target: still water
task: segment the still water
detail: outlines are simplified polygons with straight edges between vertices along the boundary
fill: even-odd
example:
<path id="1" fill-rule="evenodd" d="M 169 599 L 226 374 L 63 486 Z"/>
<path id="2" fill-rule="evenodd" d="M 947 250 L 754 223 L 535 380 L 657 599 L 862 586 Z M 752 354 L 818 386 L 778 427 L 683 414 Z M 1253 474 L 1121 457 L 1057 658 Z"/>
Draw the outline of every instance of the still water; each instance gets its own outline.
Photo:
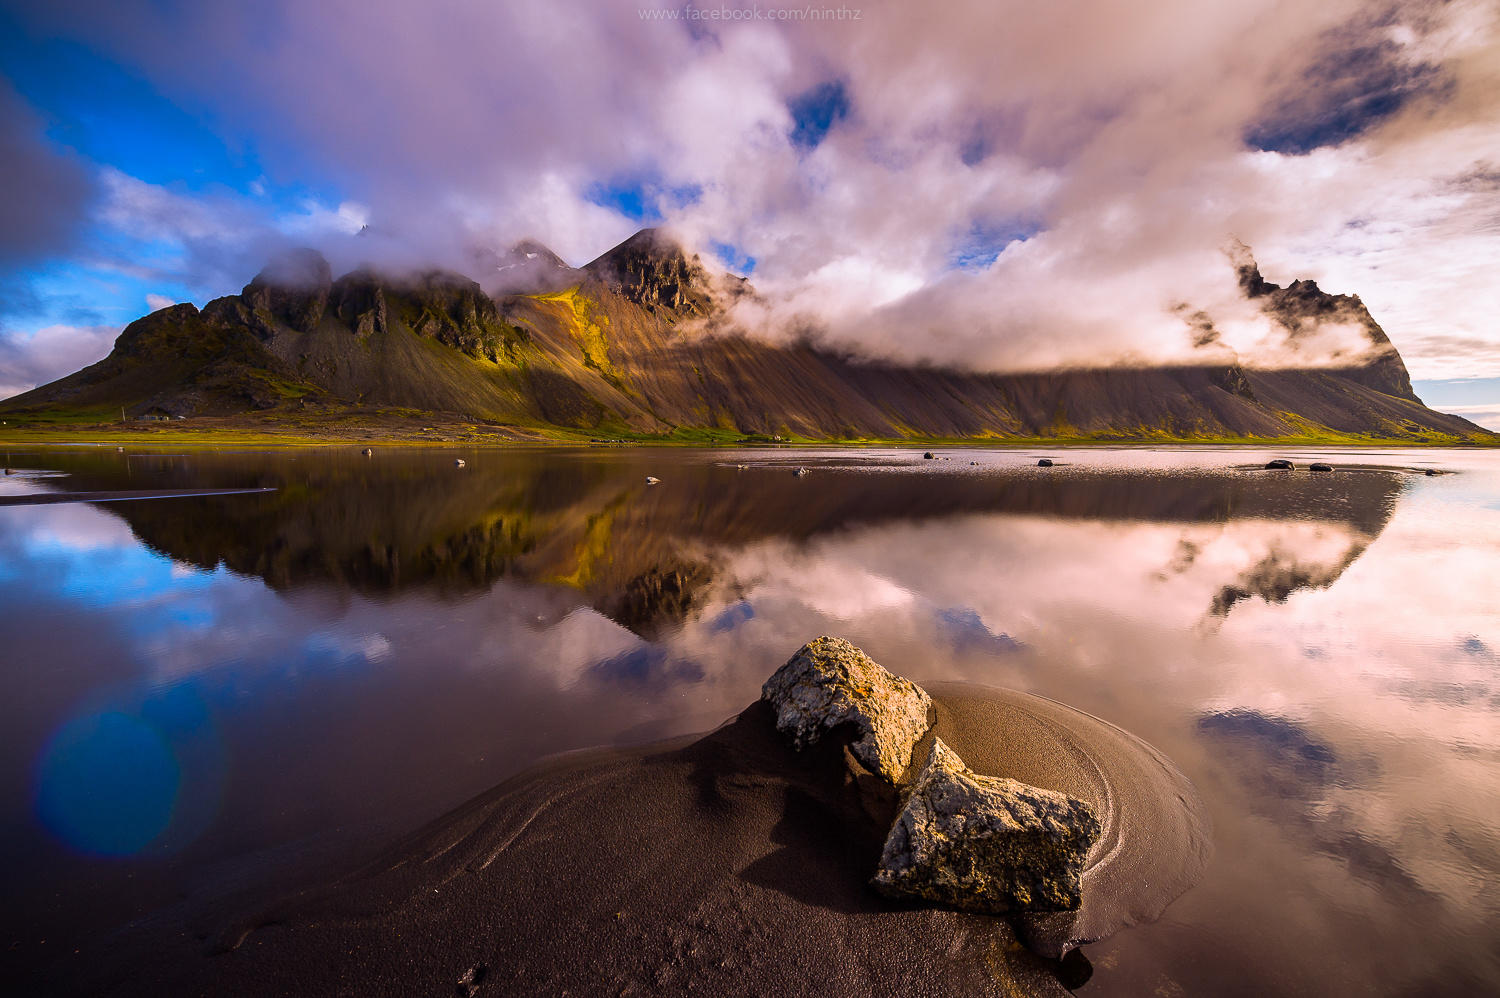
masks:
<path id="1" fill-rule="evenodd" d="M 843 635 L 915 681 L 957 679 L 1036 692 L 1101 716 L 1163 749 L 1198 786 L 1214 819 L 1216 855 L 1206 877 L 1157 922 L 1084 949 L 1095 971 L 1080 993 L 1103 995 L 1500 994 L 1500 453 L 1476 451 L 1069 450 L 1044 469 L 1028 451 L 801 451 L 527 450 L 154 453 L 109 447 L 8 453 L 0 495 L 112 490 L 274 489 L 246 494 L 0 507 L 0 945 L 8 977 L 44 993 L 133 919 L 173 927 L 203 899 L 352 862 L 547 755 L 588 746 L 637 743 L 711 728 L 757 698 L 761 682 L 809 637 Z M 1271 455 L 1298 459 L 1293 473 L 1259 470 Z M 1300 470 L 1312 458 L 1333 460 L 1334 474 Z"/>

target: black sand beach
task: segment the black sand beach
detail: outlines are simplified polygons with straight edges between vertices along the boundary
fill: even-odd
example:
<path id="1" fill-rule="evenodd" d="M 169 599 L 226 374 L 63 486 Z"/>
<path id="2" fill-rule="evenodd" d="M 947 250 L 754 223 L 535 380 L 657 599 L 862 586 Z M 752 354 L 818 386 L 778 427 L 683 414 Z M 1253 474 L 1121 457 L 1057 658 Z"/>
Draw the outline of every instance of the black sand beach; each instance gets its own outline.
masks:
<path id="1" fill-rule="evenodd" d="M 1082 910 L 1010 924 L 994 917 L 894 904 L 867 886 L 897 804 L 894 792 L 873 777 L 852 775 L 842 746 L 827 744 L 799 755 L 776 734 L 770 708 L 759 702 L 709 735 L 632 750 L 574 752 L 515 778 L 435 821 L 362 870 L 235 918 L 199 913 L 188 930 L 159 922 L 127 931 L 112 945 L 117 958 L 101 960 L 66 988 L 78 994 L 394 995 L 897 994 L 908 995 L 1063 994 L 1089 977 L 1088 963 L 1073 946 L 1155 917 L 1199 876 L 1212 848 L 1201 805 L 1189 782 L 1158 752 L 1116 727 L 1057 703 L 1015 692 L 936 684 L 936 724 L 913 757 L 921 759 L 932 737 L 942 737 L 975 769 L 1078 795 L 1096 808 L 1105 830 L 1088 861 Z"/>

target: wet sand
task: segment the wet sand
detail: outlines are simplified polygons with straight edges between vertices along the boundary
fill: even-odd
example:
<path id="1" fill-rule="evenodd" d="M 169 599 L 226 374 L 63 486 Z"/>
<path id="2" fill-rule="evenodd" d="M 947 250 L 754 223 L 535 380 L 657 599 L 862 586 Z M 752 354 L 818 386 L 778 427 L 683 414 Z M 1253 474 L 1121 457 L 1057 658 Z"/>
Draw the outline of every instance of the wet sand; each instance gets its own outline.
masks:
<path id="1" fill-rule="evenodd" d="M 1153 918 L 1199 877 L 1212 849 L 1202 805 L 1184 777 L 1158 752 L 1118 728 L 1059 704 L 1020 693 L 934 683 L 935 730 L 976 771 L 1009 776 L 1083 797 L 1096 807 L 1105 828 L 1086 869 L 1081 911 L 1011 924 L 993 917 L 895 904 L 867 886 L 897 802 L 894 791 L 853 767 L 840 744 L 796 754 L 775 732 L 769 707 L 758 703 L 710 734 L 627 751 L 590 751 L 561 757 L 506 782 L 427 826 L 360 871 L 239 917 L 201 916 L 190 930 L 143 926 L 117 939 L 119 958 L 102 961 L 75 983 L 79 993 L 294 995 L 965 995 L 1066 994 L 1090 975 L 1081 952 L 1059 958 L 1077 944 Z"/>

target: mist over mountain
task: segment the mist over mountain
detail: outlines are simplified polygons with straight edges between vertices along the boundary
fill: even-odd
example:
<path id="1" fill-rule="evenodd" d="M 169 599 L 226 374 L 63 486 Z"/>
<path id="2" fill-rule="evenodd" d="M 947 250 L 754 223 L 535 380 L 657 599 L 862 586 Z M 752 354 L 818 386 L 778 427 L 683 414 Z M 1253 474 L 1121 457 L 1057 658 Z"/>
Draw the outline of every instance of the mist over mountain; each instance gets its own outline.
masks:
<path id="1" fill-rule="evenodd" d="M 1488 439 L 1489 434 L 1465 420 L 1431 411 L 1418 400 L 1396 347 L 1357 297 L 1327 294 L 1307 280 L 1281 287 L 1264 279 L 1246 247 L 1236 247 L 1231 272 L 1242 292 L 1242 306 L 1276 328 L 1280 347 L 1263 358 L 1238 356 L 1223 346 L 1216 317 L 1200 309 L 1185 314 L 1202 360 L 1164 365 L 1118 363 L 1020 372 L 906 363 L 844 349 L 810 324 L 796 340 L 744 325 L 745 305 L 763 301 L 749 282 L 706 263 L 665 229 L 644 229 L 578 269 L 534 240 L 473 259 L 482 282 L 445 269 L 391 272 L 364 266 L 337 277 L 321 254 L 307 249 L 278 257 L 236 295 L 161 309 L 128 325 L 104 361 L 0 404 L 0 410 L 20 416 L 63 413 L 81 421 L 133 416 L 336 413 L 342 410 L 422 412 L 501 427 L 665 434 L 689 428 L 818 438 L 1017 437 L 1184 439 L 1334 435 L 1447 440 Z"/>
<path id="2" fill-rule="evenodd" d="M 472 251 L 472 267 L 477 280 L 489 295 L 533 294 L 557 291 L 578 280 L 577 271 L 546 246 L 532 239 L 525 239 L 502 251 L 478 247 Z"/>

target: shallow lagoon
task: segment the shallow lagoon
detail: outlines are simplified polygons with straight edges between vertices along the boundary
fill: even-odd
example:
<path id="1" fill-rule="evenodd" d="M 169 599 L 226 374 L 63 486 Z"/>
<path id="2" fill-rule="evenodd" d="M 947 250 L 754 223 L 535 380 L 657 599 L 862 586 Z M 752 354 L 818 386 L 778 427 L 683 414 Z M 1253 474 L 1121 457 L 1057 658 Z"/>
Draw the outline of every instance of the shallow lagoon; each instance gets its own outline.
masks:
<path id="1" fill-rule="evenodd" d="M 1500 454 L 1478 451 L 1333 451 L 1285 456 L 1332 459 L 1337 473 L 1259 471 L 1270 454 L 1243 450 L 1066 450 L 1048 470 L 1028 451 L 800 451 L 357 451 L 165 454 L 80 448 L 9 454 L 0 492 L 274 487 L 269 493 L 0 508 L 0 645 L 5 651 L 0 762 L 7 965 L 56 982 L 129 918 L 169 919 L 184 906 L 268 876 L 291 878 L 369 852 L 549 754 L 593 745 L 634 743 L 711 728 L 754 699 L 763 680 L 808 636 L 837 633 L 916 681 L 962 680 L 1035 692 L 1095 713 L 1158 746 L 1190 776 L 1211 807 L 1217 851 L 1206 878 L 1156 922 L 1088 947 L 1091 994 L 1478 993 L 1500 989 L 1500 588 Z"/>

